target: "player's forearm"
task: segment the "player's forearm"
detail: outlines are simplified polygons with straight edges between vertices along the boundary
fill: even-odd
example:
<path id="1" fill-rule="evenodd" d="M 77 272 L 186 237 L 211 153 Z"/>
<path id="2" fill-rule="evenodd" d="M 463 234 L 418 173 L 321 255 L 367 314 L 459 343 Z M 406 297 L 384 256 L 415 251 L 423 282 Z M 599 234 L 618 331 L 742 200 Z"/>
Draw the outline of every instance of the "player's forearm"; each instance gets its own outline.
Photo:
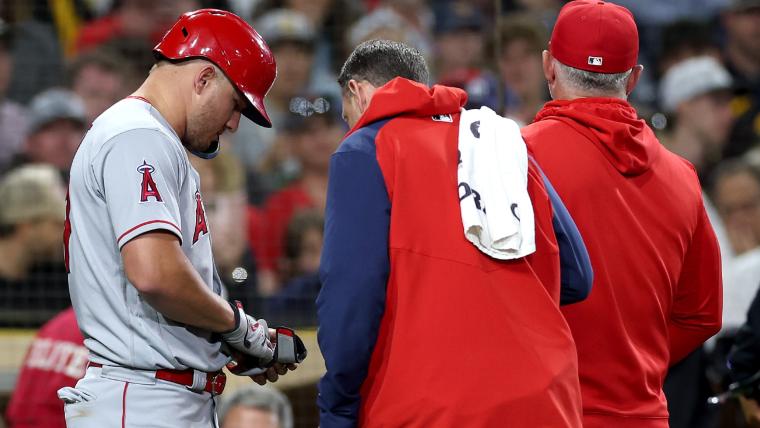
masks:
<path id="1" fill-rule="evenodd" d="M 171 320 L 207 330 L 217 332 L 228 331 L 234 327 L 234 314 L 229 304 L 209 289 L 181 250 L 178 240 L 174 236 L 164 233 L 148 233 L 132 240 L 122 248 L 122 257 L 126 275 L 130 282 L 140 293 L 143 298 L 155 309 Z"/>
<path id="2" fill-rule="evenodd" d="M 230 330 L 234 327 L 234 314 L 229 304 L 223 299 L 212 292 L 202 284 L 198 284 L 191 277 L 187 277 L 187 283 L 177 279 L 169 280 L 177 283 L 146 292 L 140 291 L 143 298 L 155 309 L 166 317 L 174 321 L 215 332 L 222 332 Z"/>

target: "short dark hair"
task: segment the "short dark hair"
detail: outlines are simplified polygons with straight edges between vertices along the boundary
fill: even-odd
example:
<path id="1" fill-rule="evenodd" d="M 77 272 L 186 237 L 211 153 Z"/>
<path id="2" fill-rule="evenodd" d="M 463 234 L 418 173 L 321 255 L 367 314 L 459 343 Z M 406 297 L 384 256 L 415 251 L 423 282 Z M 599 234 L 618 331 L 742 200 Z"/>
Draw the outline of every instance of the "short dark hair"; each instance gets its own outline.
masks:
<path id="1" fill-rule="evenodd" d="M 350 55 L 341 69 L 337 82 L 344 91 L 347 87 L 349 80 L 365 80 L 377 87 L 383 86 L 396 77 L 401 77 L 425 84 L 429 83 L 429 71 L 425 60 L 419 51 L 402 43 L 386 40 L 369 40 L 358 45 Z"/>

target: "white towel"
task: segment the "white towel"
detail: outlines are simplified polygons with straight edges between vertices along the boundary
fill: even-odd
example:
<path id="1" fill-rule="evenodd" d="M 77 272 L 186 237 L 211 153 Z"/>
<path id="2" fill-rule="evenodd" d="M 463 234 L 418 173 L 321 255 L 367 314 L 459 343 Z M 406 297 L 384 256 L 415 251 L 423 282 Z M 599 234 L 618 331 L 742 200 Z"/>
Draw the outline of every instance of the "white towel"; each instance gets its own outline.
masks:
<path id="1" fill-rule="evenodd" d="M 460 160 L 458 168 L 459 198 L 465 237 L 488 256 L 503 260 L 520 258 L 535 252 L 535 229 L 533 207 L 527 191 L 527 179 L 528 165 L 527 150 L 518 126 L 514 121 L 500 116 L 486 106 L 476 110 L 463 110 L 460 118 L 459 137 L 458 143 Z"/>

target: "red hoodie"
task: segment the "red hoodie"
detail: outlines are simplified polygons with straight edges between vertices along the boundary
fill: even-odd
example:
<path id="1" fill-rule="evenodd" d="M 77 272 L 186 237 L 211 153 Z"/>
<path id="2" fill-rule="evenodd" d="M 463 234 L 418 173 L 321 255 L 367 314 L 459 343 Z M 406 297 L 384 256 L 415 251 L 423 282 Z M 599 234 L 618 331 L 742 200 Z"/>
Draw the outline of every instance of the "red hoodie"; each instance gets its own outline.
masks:
<path id="1" fill-rule="evenodd" d="M 627 102 L 615 99 L 586 98 L 546 103 L 532 124 L 523 129 L 523 136 L 576 222 L 588 249 L 594 271 L 594 284 L 589 298 L 583 302 L 561 308 L 573 332 L 578 350 L 585 427 L 664 427 L 668 426 L 668 413 L 662 385 L 667 369 L 720 329 L 722 296 L 720 256 L 717 243 L 703 206 L 700 187 L 694 168 L 686 161 L 663 148 L 650 129 Z"/>
<path id="2" fill-rule="evenodd" d="M 324 242 L 320 272 L 323 286 L 317 301 L 319 320 L 318 338 L 328 371 L 318 385 L 322 427 L 476 427 L 580 427 L 580 399 L 574 348 L 570 332 L 559 311 L 560 273 L 557 243 L 552 229 L 552 209 L 541 178 L 531 164 L 527 186 L 534 206 L 537 252 L 526 258 L 508 261 L 492 260 L 464 238 L 457 184 L 459 112 L 467 97 L 462 90 L 437 85 L 432 88 L 397 77 L 375 93 L 367 110 L 331 159 Z"/>

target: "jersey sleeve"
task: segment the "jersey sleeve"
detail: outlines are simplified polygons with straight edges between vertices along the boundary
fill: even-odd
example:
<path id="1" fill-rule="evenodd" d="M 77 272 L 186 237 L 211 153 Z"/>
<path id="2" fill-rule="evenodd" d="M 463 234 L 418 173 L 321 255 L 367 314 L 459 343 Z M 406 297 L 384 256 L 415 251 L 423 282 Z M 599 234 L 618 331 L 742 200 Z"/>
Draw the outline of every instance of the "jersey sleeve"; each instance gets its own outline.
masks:
<path id="1" fill-rule="evenodd" d="M 589 254 L 579 231 L 570 214 L 557 193 L 546 176 L 542 175 L 545 186 L 550 199 L 553 211 L 552 223 L 559 248 L 561 278 L 560 305 L 567 305 L 585 300 L 591 292 L 593 281 L 593 272 Z"/>
<path id="2" fill-rule="evenodd" d="M 388 251 L 388 238 L 390 223 L 390 203 L 382 174 L 374 153 L 359 151 L 345 151 L 334 154 L 330 164 L 324 240 L 320 270 L 322 288 L 317 299 L 317 309 L 319 322 L 318 339 L 327 370 L 319 383 L 318 403 L 321 425 L 333 427 L 352 427 L 357 425 L 360 405 L 360 388 L 366 377 L 385 307 L 385 295 L 390 266 Z"/>
<path id="3" fill-rule="evenodd" d="M 182 153 L 175 143 L 158 131 L 149 129 L 136 129 L 118 135 L 109 140 L 94 161 L 93 168 L 101 195 L 105 200 L 119 249 L 132 239 L 146 232 L 157 230 L 164 230 L 177 236 L 182 242 L 179 202 L 179 194 L 183 173 L 187 168 L 182 157 Z"/>
<path id="4" fill-rule="evenodd" d="M 671 365 L 679 361 L 702 343 L 720 330 L 722 313 L 722 283 L 720 254 L 717 240 L 710 224 L 703 206 L 700 206 L 699 219 L 687 251 L 681 273 L 674 296 L 669 324 L 669 329 Z"/>
<path id="5" fill-rule="evenodd" d="M 529 157 L 530 162 L 536 169 L 541 177 L 552 207 L 552 224 L 559 249 L 560 257 L 560 305 L 567 305 L 585 300 L 590 293 L 593 283 L 593 270 L 588 252 L 579 230 L 569 212 L 551 183 L 533 157 Z"/>

